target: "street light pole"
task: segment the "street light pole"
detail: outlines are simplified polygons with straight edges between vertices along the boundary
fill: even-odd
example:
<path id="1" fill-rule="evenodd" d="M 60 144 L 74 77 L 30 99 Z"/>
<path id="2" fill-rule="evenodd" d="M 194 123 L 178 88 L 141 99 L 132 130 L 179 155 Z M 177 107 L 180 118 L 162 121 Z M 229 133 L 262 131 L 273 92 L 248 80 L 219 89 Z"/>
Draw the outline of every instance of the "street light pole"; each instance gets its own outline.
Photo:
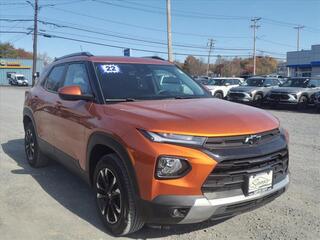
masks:
<path id="1" fill-rule="evenodd" d="M 208 77 L 209 75 L 209 68 L 210 62 L 211 52 L 213 49 L 214 45 L 214 41 L 213 39 L 209 39 L 208 45 L 209 49 L 208 54 L 207 71 L 206 70 L 207 76 Z"/>
<path id="2" fill-rule="evenodd" d="M 257 25 L 257 22 L 262 18 L 258 17 L 254 17 L 256 18 L 253 18 L 250 20 L 254 23 L 251 26 L 252 29 L 253 27 L 253 75 L 256 75 L 256 30 L 261 26 Z"/>
<path id="3" fill-rule="evenodd" d="M 30 4 L 34 10 L 34 21 L 33 38 L 33 57 L 32 74 L 32 86 L 34 86 L 35 82 L 35 77 L 37 69 L 36 67 L 37 63 L 37 45 L 38 27 L 38 12 L 39 8 L 38 4 L 38 0 L 35 0 L 34 4 L 29 1 L 25 1 Z"/>
<path id="4" fill-rule="evenodd" d="M 167 37 L 168 53 L 168 60 L 169 62 L 173 62 L 172 45 L 172 40 L 171 23 L 171 0 L 168 0 L 166 1 L 167 5 Z"/>
<path id="5" fill-rule="evenodd" d="M 305 27 L 300 25 L 293 28 L 297 30 L 297 51 L 301 50 L 300 49 L 300 30 L 304 28 Z"/>

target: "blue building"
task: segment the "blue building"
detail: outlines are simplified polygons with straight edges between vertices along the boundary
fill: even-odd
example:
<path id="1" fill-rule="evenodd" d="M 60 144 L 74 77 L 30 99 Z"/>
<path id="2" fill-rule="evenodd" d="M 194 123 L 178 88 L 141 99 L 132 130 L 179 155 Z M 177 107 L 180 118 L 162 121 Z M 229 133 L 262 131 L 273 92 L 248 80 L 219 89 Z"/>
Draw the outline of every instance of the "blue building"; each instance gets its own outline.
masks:
<path id="1" fill-rule="evenodd" d="M 32 59 L 20 59 L 4 58 L 0 58 L 0 85 L 9 85 L 8 81 L 8 77 L 11 73 L 22 74 L 23 74 L 30 84 L 31 84 L 32 80 Z M 42 60 L 38 60 L 37 63 L 37 72 L 41 73 L 44 67 L 44 63 Z"/>
<path id="2" fill-rule="evenodd" d="M 289 75 L 293 77 L 298 76 L 307 77 L 311 77 L 320 76 L 320 45 L 312 45 L 310 50 L 306 50 L 287 52 L 287 66 L 289 69 Z"/>

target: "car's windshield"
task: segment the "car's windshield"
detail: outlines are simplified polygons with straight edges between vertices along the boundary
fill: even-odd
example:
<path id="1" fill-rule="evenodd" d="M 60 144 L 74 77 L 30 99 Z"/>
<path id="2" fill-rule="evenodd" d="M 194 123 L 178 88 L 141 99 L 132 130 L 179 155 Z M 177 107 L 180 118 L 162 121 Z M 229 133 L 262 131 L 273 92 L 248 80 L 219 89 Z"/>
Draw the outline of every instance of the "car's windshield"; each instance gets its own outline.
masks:
<path id="1" fill-rule="evenodd" d="M 265 78 L 250 78 L 246 80 L 242 85 L 247 86 L 262 87 L 264 84 Z"/>
<path id="2" fill-rule="evenodd" d="M 106 99 L 117 100 L 115 99 L 140 100 L 147 100 L 173 98 L 195 98 L 210 97 L 210 95 L 197 83 L 180 69 L 175 66 L 171 65 L 138 64 L 108 63 L 96 63 L 95 65 L 97 74 L 99 78 L 104 96 Z"/>
<path id="3" fill-rule="evenodd" d="M 24 80 L 25 79 L 24 76 L 19 76 L 18 75 L 17 80 Z"/>
<path id="4" fill-rule="evenodd" d="M 296 79 L 289 79 L 284 83 L 280 86 L 283 87 L 298 87 L 305 88 L 307 87 L 310 80 L 308 79 L 302 79 L 304 78 L 300 79 L 298 78 Z"/>
<path id="5" fill-rule="evenodd" d="M 206 83 L 205 85 L 209 85 L 222 86 L 224 82 L 224 79 L 209 79 Z"/>

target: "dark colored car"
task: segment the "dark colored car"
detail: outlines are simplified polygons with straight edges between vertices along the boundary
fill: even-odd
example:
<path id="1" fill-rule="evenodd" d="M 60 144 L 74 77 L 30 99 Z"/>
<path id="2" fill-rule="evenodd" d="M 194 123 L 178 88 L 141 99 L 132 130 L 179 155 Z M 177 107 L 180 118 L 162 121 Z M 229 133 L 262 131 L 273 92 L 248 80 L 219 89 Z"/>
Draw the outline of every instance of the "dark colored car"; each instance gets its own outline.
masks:
<path id="1" fill-rule="evenodd" d="M 47 165 L 47 156 L 60 162 L 78 174 L 93 187 L 98 213 L 107 230 L 115 235 L 124 235 L 139 230 L 145 223 L 156 224 L 187 224 L 200 222 L 210 219 L 224 219 L 261 206 L 273 200 L 285 192 L 289 183 L 289 170 L 288 135 L 275 117 L 263 110 L 214 98 L 199 84 L 173 64 L 159 59 L 124 57 L 98 57 L 85 52 L 63 57 L 55 60 L 32 88 L 26 92 L 23 116 L 23 121 L 25 132 L 25 150 L 28 163 L 34 168 Z"/>
<path id="2" fill-rule="evenodd" d="M 278 88 L 271 90 L 266 99 L 268 103 L 275 104 L 289 104 L 298 106 L 300 108 L 305 108 L 312 100 L 312 95 L 320 90 L 320 78 L 307 78 L 298 77 L 294 78 L 290 78 Z"/>
<path id="3" fill-rule="evenodd" d="M 262 103 L 266 95 L 275 87 L 279 86 L 280 82 L 277 78 L 259 77 L 251 77 L 253 78 L 248 78 L 241 86 L 235 87 L 230 89 L 228 94 L 227 96 L 228 100 L 240 102 L 245 102 L 249 103 L 258 104 L 258 105 Z"/>
<path id="4" fill-rule="evenodd" d="M 313 99 L 315 106 L 318 111 L 320 111 L 320 90 L 318 93 L 317 91 L 314 95 L 314 99 Z"/>

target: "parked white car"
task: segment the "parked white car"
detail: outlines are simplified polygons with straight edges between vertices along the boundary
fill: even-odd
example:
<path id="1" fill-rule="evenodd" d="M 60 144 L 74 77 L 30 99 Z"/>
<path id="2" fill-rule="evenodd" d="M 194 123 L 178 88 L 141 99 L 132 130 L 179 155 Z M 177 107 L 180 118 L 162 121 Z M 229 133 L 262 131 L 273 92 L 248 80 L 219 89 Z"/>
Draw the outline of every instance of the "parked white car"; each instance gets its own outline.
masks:
<path id="1" fill-rule="evenodd" d="M 204 84 L 206 87 L 206 88 L 210 90 L 212 95 L 217 98 L 225 98 L 231 88 L 239 86 L 244 80 L 241 78 L 212 78 L 205 82 Z"/>
<path id="2" fill-rule="evenodd" d="M 28 81 L 23 74 L 11 74 L 8 79 L 9 84 L 12 85 L 23 86 L 27 86 L 29 85 Z"/>

